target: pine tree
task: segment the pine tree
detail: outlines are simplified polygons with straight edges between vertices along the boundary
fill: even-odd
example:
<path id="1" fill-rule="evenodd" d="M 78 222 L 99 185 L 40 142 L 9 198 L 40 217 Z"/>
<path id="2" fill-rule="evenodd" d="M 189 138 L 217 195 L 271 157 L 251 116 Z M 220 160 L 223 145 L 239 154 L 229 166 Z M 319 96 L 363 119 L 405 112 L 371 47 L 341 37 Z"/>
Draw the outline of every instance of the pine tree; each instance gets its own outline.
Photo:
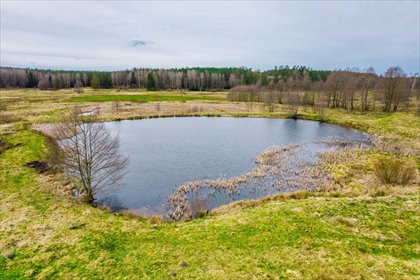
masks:
<path id="1" fill-rule="evenodd" d="M 58 76 L 56 76 L 53 81 L 53 85 L 54 89 L 58 90 L 59 88 L 60 90 L 61 84 L 60 80 Z"/>
<path id="2" fill-rule="evenodd" d="M 266 75 L 265 74 L 261 74 L 260 79 L 261 85 L 266 86 L 268 85 L 268 79 Z"/>
<path id="3" fill-rule="evenodd" d="M 156 88 L 155 81 L 153 75 L 153 73 L 148 73 L 147 80 L 147 90 L 155 90 Z"/>
<path id="4" fill-rule="evenodd" d="M 36 87 L 37 85 L 37 83 L 35 78 L 32 72 L 32 71 L 29 70 L 28 73 L 28 80 L 27 87 L 32 88 Z"/>
<path id="5" fill-rule="evenodd" d="M 98 73 L 94 73 L 92 77 L 91 86 L 91 87 L 95 89 L 99 89 L 101 85 L 100 84 L 100 80 L 98 75 L 96 74 Z"/>

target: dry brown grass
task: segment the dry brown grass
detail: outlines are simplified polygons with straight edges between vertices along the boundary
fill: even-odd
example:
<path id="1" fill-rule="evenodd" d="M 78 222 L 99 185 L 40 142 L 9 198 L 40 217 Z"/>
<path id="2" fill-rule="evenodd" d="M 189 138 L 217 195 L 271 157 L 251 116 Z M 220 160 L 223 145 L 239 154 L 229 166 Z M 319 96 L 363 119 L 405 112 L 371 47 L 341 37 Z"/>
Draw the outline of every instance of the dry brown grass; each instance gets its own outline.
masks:
<path id="1" fill-rule="evenodd" d="M 418 177 L 418 171 L 416 167 L 415 163 L 409 160 L 404 160 L 396 158 L 389 156 L 379 156 L 374 164 L 374 173 L 376 177 L 380 182 L 384 184 L 401 185 L 406 185 L 417 181 Z"/>

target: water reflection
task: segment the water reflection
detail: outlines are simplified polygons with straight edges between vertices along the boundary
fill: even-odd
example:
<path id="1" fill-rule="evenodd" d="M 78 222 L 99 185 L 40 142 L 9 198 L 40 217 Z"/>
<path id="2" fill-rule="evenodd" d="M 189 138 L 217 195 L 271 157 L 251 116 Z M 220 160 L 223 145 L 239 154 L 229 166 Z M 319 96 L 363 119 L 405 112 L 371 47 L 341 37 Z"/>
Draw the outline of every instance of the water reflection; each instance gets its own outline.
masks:
<path id="1" fill-rule="evenodd" d="M 323 123 L 299 120 L 288 120 L 253 118 L 191 118 L 169 118 L 129 121 L 111 122 L 106 124 L 111 131 L 120 136 L 122 152 L 130 156 L 130 161 L 126 178 L 126 187 L 119 190 L 109 196 L 98 196 L 99 200 L 115 209 L 159 209 L 170 194 L 176 191 L 176 187 L 195 180 L 235 177 L 250 171 L 255 167 L 255 159 L 258 154 L 272 146 L 281 146 L 291 144 L 304 144 L 304 148 L 297 156 L 302 162 L 313 163 L 317 161 L 316 153 L 327 148 L 329 144 L 327 139 L 338 138 L 351 143 L 368 141 L 368 135 L 349 129 Z M 267 188 L 267 183 L 255 182 L 243 188 L 240 193 L 233 194 L 220 191 L 213 191 L 209 197 L 209 189 L 204 189 L 195 195 L 200 198 L 207 198 L 206 207 L 210 209 L 233 200 L 251 198 L 256 198 L 278 192 L 278 189 Z M 281 191 L 292 191 L 293 187 L 281 189 Z"/>

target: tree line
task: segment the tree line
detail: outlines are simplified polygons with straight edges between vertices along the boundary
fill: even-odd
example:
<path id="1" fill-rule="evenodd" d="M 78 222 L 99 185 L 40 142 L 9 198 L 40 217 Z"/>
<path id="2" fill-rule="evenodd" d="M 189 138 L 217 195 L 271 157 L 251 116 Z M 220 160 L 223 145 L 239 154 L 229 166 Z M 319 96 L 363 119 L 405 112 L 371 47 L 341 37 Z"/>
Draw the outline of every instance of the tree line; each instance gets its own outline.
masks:
<path id="1" fill-rule="evenodd" d="M 420 84 L 418 76 L 408 76 L 399 66 L 392 66 L 383 75 L 377 75 L 372 67 L 364 71 L 358 71 L 349 69 L 332 71 L 318 80 L 313 79 L 310 72 L 305 70 L 293 69 L 290 75 L 280 78 L 277 82 L 275 76 L 269 76 L 269 80 L 264 84 L 261 81 L 253 85 L 239 85 L 231 88 L 228 94 L 228 100 L 232 101 L 253 102 L 264 102 L 269 108 L 274 109 L 274 104 L 285 104 L 290 106 L 293 115 L 297 117 L 298 110 L 299 106 L 311 106 L 319 108 L 320 112 L 322 113 L 323 108 L 339 108 L 351 110 L 357 110 L 363 112 L 373 110 L 378 106 L 382 106 L 383 111 L 390 112 L 394 112 L 400 109 L 404 105 L 408 106 L 411 97 L 417 101 L 417 111 L 419 111 L 418 105 L 420 97 Z"/>
<path id="2" fill-rule="evenodd" d="M 315 70 L 302 66 L 281 66 L 269 71 L 259 71 L 244 67 L 206 67 L 163 69 L 135 68 L 130 70 L 109 72 L 105 71 L 62 71 L 0 67 L 0 88 L 28 88 L 51 89 L 90 87 L 95 88 L 144 88 L 150 90 L 188 90 L 192 91 L 221 90 L 229 89 L 239 85 L 250 85 L 260 83 L 266 86 L 272 78 L 276 84 L 279 79 L 284 79 L 293 74 L 293 71 L 303 72 L 304 71 L 308 72 L 312 80 L 325 80 L 327 76 L 331 71 L 325 71 Z"/>
<path id="3" fill-rule="evenodd" d="M 390 67 L 385 73 L 378 75 L 372 67 L 362 71 L 356 69 L 334 70 L 316 70 L 303 66 L 276 66 L 273 70 L 259 71 L 244 67 L 204 67 L 163 69 L 135 68 L 123 71 L 62 71 L 0 67 L 0 88 L 28 88 L 51 89 L 73 88 L 80 93 L 84 87 L 101 88 L 115 88 L 119 89 L 136 88 L 151 90 L 172 90 L 209 91 L 229 90 L 228 99 L 233 101 L 263 102 L 271 107 L 275 104 L 287 104 L 297 109 L 300 105 L 319 107 L 340 108 L 352 110 L 368 111 L 375 109 L 376 105 L 380 103 L 385 111 L 398 111 L 413 95 L 418 101 L 420 84 L 417 76 L 409 76 L 398 66 Z"/>

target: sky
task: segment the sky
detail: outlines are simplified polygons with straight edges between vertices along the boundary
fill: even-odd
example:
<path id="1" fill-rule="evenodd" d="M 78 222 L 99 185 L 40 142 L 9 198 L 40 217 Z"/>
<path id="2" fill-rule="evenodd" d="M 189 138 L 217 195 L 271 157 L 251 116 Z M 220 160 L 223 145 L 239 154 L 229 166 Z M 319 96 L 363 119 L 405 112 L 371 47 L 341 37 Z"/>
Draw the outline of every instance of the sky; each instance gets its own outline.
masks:
<path id="1" fill-rule="evenodd" d="M 0 1 L 0 65 L 4 66 L 74 70 L 122 70 L 137 67 L 167 68 L 200 66 L 205 67 L 243 66 L 261 70 L 269 69 L 281 65 L 303 65 L 318 69 L 340 69 L 357 67 L 361 70 L 373 66 L 378 73 L 382 73 L 390 66 L 399 65 L 408 73 L 420 73 L 420 1 L 294 1 L 216 1 L 210 2 L 170 1 L 56 1 Z"/>

